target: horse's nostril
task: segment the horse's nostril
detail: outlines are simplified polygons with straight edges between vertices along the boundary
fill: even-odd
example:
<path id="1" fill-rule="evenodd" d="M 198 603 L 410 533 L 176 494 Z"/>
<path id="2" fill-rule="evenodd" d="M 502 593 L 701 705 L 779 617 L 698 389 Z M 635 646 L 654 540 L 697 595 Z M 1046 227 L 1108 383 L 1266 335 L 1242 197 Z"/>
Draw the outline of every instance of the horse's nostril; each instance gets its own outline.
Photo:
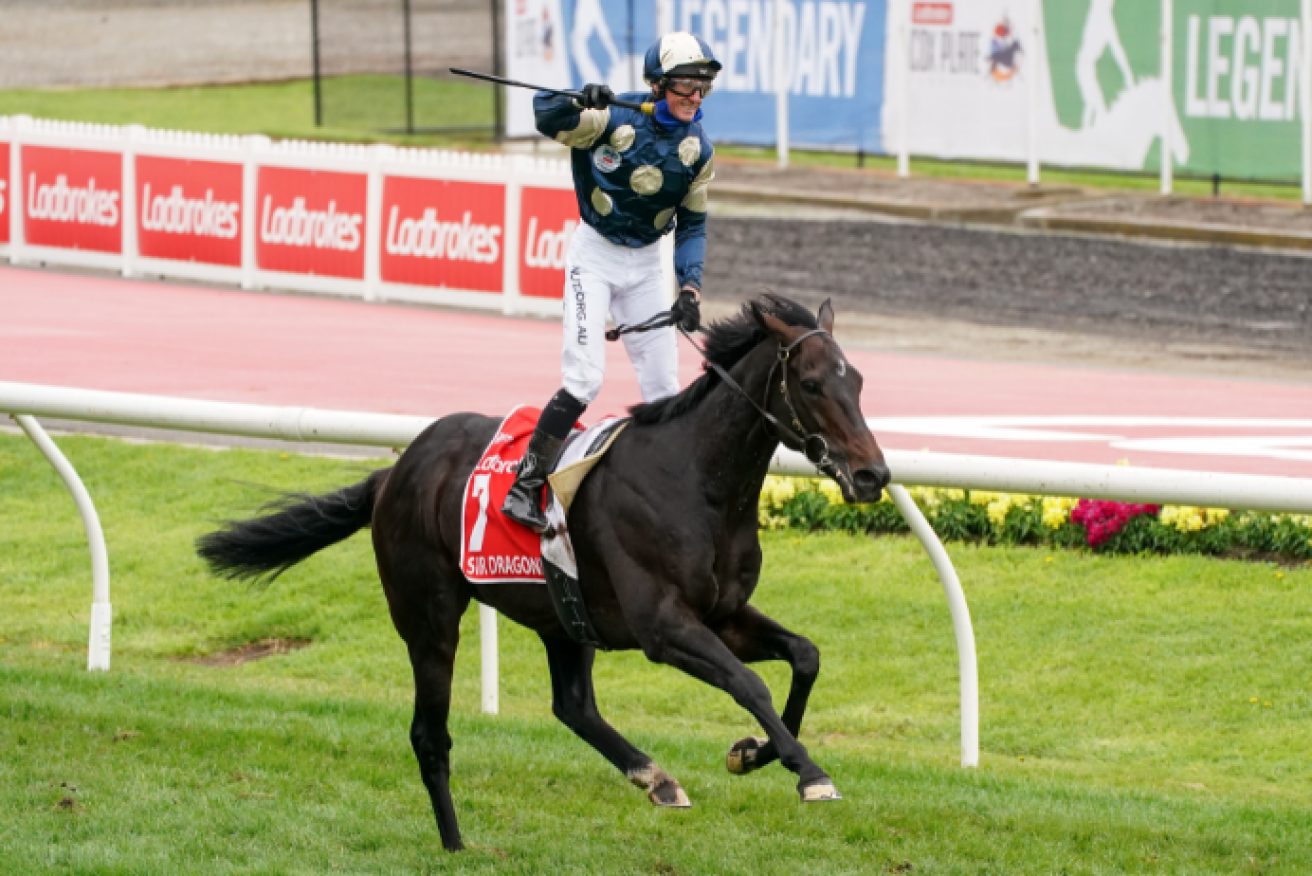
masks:
<path id="1" fill-rule="evenodd" d="M 868 468 L 855 472 L 853 478 L 855 484 L 860 491 L 866 493 L 879 491 L 888 483 L 889 477 L 887 469 L 881 467 L 876 469 Z"/>

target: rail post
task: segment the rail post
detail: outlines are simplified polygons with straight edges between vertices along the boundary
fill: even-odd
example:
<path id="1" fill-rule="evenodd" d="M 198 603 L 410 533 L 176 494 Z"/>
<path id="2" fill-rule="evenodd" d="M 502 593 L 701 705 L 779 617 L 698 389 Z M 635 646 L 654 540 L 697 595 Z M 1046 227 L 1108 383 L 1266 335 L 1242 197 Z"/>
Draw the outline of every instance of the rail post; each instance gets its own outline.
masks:
<path id="1" fill-rule="evenodd" d="M 495 609 L 479 603 L 481 666 L 481 708 L 484 713 L 495 715 L 499 712 L 499 692 L 498 688 L 499 668 L 499 650 L 497 630 L 497 613 Z"/>
<path id="2" fill-rule="evenodd" d="M 71 464 L 32 415 L 15 414 L 13 418 L 55 469 L 72 496 L 79 512 L 86 532 L 92 561 L 93 597 L 91 612 L 87 669 L 91 671 L 100 670 L 107 671 L 110 667 L 110 654 L 112 611 L 109 592 L 109 565 L 103 532 L 93 503 L 85 487 Z"/>
<path id="3" fill-rule="evenodd" d="M 947 599 L 955 633 L 959 659 L 962 767 L 977 768 L 979 761 L 979 715 L 977 662 L 974 633 L 968 606 L 959 579 L 943 545 L 937 535 L 904 487 L 897 484 L 890 484 L 887 489 L 898 509 L 928 554 L 942 584 Z"/>

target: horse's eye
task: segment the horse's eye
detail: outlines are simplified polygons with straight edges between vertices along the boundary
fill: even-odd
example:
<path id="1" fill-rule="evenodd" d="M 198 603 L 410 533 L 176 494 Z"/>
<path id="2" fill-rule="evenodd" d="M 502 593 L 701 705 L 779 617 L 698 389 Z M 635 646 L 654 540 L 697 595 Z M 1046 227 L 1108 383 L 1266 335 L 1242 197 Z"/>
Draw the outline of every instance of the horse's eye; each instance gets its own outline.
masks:
<path id="1" fill-rule="evenodd" d="M 821 387 L 818 381 L 809 379 L 801 381 L 803 390 L 809 394 L 817 395 L 821 392 Z"/>

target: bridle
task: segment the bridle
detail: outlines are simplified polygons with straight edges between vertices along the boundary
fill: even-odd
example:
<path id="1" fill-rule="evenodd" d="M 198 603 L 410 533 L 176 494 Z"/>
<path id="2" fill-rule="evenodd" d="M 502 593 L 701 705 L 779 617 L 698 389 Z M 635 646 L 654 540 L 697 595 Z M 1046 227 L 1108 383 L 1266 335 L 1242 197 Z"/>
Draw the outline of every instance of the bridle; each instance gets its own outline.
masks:
<path id="1" fill-rule="evenodd" d="M 662 312 L 637 325 L 622 325 L 606 331 L 606 340 L 615 341 L 625 334 L 646 332 L 674 325 L 702 357 L 707 368 L 715 372 L 724 383 L 750 403 L 761 416 L 780 433 L 780 441 L 791 449 L 800 451 L 823 474 L 845 482 L 852 488 L 849 477 L 835 462 L 828 440 L 818 432 L 809 432 L 801 421 L 788 391 L 788 364 L 792 351 L 812 335 L 830 335 L 825 329 L 819 328 L 806 331 L 787 345 L 779 343 L 776 353 L 775 360 L 767 377 L 764 405 L 757 403 L 722 367 L 711 360 L 705 350 L 691 335 L 675 322 L 670 313 Z M 775 370 L 781 371 L 780 391 L 791 418 L 791 425 L 782 422 L 767 410 Z"/>
<path id="2" fill-rule="evenodd" d="M 707 367 L 715 372 L 723 382 L 749 402 L 762 417 L 780 433 L 780 441 L 793 450 L 801 450 L 807 459 L 822 473 L 838 480 L 848 481 L 848 477 L 835 462 L 828 441 L 821 433 L 808 431 L 801 421 L 788 391 L 788 364 L 792 351 L 812 335 L 830 335 L 825 329 L 819 328 L 807 331 L 788 344 L 779 343 L 766 383 L 765 404 L 759 404 L 720 366 L 711 360 L 704 349 L 686 332 L 679 328 L 682 334 L 702 356 Z M 767 410 L 776 369 L 782 373 L 778 387 L 791 418 L 791 425 L 785 424 Z"/>

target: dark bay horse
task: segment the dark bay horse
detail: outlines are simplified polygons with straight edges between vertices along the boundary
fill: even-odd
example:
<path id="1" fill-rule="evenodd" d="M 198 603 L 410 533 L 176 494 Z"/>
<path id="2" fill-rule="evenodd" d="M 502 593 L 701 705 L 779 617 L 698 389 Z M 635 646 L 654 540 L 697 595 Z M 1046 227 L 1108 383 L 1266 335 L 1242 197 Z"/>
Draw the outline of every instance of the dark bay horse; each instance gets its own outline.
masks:
<path id="1" fill-rule="evenodd" d="M 826 301 L 817 317 L 783 297 L 765 296 L 705 330 L 707 371 L 675 397 L 631 408 L 632 422 L 585 481 L 570 511 L 569 522 L 587 609 L 602 641 L 612 650 L 641 649 L 648 659 L 673 666 L 731 695 L 763 727 L 769 741 L 748 737 L 730 747 L 728 769 L 743 774 L 778 760 L 796 774 L 803 802 L 839 799 L 836 787 L 797 739 L 809 695 L 819 670 L 818 648 L 749 605 L 762 565 L 757 506 L 770 461 L 780 443 L 802 450 L 838 482 L 848 502 L 875 502 L 889 481 L 889 469 L 858 408 L 863 379 L 832 339 L 833 310 Z M 449 788 L 448 711 L 461 616 L 473 598 L 540 634 L 549 663 L 555 715 L 661 806 L 689 806 L 680 784 L 610 726 L 597 711 L 591 679 L 595 650 L 569 639 L 542 584 L 473 584 L 459 571 L 463 488 L 501 418 L 459 413 L 438 420 L 418 437 L 392 468 L 375 472 L 362 482 L 325 496 L 288 496 L 270 515 L 235 523 L 199 539 L 198 550 L 214 572 L 234 578 L 272 576 L 369 525 L 381 579 L 396 629 L 408 647 L 417 692 L 410 737 L 446 849 L 463 848 Z M 792 684 L 782 715 L 775 713 L 768 687 L 745 663 L 779 659 L 791 664 Z"/>

